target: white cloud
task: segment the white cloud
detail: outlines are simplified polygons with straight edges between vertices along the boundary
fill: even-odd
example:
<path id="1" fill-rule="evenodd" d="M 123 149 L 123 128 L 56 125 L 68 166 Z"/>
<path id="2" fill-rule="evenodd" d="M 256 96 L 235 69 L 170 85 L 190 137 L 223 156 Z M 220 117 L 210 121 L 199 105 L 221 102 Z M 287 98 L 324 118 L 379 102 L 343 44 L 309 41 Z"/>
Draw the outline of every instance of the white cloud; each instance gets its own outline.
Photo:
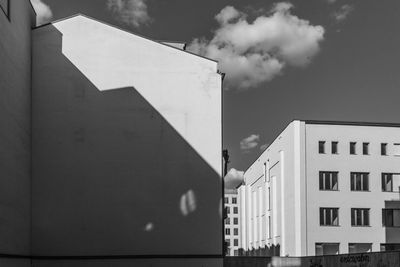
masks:
<path id="1" fill-rule="evenodd" d="M 244 179 L 244 172 L 242 171 L 237 170 L 233 168 L 231 168 L 228 172 L 224 178 L 225 189 L 228 189 L 224 191 L 227 192 L 229 192 L 229 190 L 235 189 L 237 185 L 239 185 Z"/>
<path id="2" fill-rule="evenodd" d="M 49 6 L 40 0 L 31 0 L 32 5 L 37 15 L 36 20 L 36 24 L 37 26 L 50 22 L 53 17 L 53 15 L 52 11 Z"/>
<path id="3" fill-rule="evenodd" d="M 148 14 L 147 6 L 146 1 L 148 0 L 107 0 L 107 7 L 113 14 L 115 19 L 127 25 L 133 26 L 137 28 L 144 24 L 149 24 L 152 20 Z"/>
<path id="4" fill-rule="evenodd" d="M 180 203 L 180 210 L 183 216 L 186 216 L 195 211 L 197 207 L 197 203 L 195 193 L 192 191 L 194 190 L 188 190 L 186 193 L 181 196 Z"/>
<path id="5" fill-rule="evenodd" d="M 345 20 L 352 11 L 354 10 L 353 6 L 346 4 L 344 5 L 342 5 L 339 10 L 333 13 L 333 16 L 337 22 L 341 22 Z"/>
<path id="6" fill-rule="evenodd" d="M 257 146 L 260 139 L 260 135 L 253 134 L 248 137 L 247 137 L 240 141 L 240 148 L 243 152 L 247 152 L 252 149 L 256 147 Z"/>
<path id="7" fill-rule="evenodd" d="M 330 4 L 332 4 L 336 2 L 338 0 L 325 0 Z"/>
<path id="8" fill-rule="evenodd" d="M 268 148 L 269 144 L 267 143 L 265 144 L 264 144 L 260 146 L 260 150 L 264 151 L 264 150 Z"/>
<path id="9" fill-rule="evenodd" d="M 229 88 L 247 89 L 258 85 L 263 82 L 269 81 L 281 73 L 285 66 L 306 66 L 320 49 L 319 44 L 323 40 L 324 30 L 323 26 L 314 26 L 308 21 L 291 14 L 293 4 L 281 2 L 276 4 L 267 14 L 259 16 L 254 20 L 249 22 L 246 14 L 237 10 L 233 6 L 228 6 L 221 10 L 215 17 L 219 25 L 212 39 L 194 39 L 188 47 L 190 51 L 218 60 L 220 70 L 226 73 L 225 84 Z"/>
<path id="10" fill-rule="evenodd" d="M 150 223 L 147 223 L 144 229 L 144 231 L 149 232 L 153 231 L 154 227 L 154 224 L 152 222 L 148 222 Z"/>

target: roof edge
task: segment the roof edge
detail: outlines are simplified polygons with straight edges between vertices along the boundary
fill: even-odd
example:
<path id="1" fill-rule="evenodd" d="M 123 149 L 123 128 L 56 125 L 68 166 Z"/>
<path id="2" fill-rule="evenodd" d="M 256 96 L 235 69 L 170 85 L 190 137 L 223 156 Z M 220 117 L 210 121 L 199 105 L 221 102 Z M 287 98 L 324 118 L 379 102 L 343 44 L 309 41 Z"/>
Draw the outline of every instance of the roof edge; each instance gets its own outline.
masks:
<path id="1" fill-rule="evenodd" d="M 338 125 L 357 126 L 363 126 L 382 127 L 400 127 L 400 123 L 382 122 L 366 122 L 346 121 L 333 121 L 315 120 L 299 120 L 304 122 L 307 124 L 327 125 Z"/>
<path id="2" fill-rule="evenodd" d="M 79 13 L 63 18 L 47 23 L 32 28 L 32 30 L 34 30 L 48 26 L 66 20 L 76 17 L 81 16 L 95 21 L 103 24 L 117 29 L 137 36 L 142 38 L 156 43 L 165 46 L 169 47 L 182 52 L 186 53 L 214 62 L 218 64 L 218 61 L 204 56 L 199 55 L 189 51 L 180 49 L 176 47 L 166 44 L 165 44 L 160 41 L 155 40 L 145 36 L 133 32 L 111 24 L 106 22 L 101 21 L 95 18 L 94 18 L 82 13 Z M 185 44 L 187 43 L 183 42 L 181 42 Z"/>

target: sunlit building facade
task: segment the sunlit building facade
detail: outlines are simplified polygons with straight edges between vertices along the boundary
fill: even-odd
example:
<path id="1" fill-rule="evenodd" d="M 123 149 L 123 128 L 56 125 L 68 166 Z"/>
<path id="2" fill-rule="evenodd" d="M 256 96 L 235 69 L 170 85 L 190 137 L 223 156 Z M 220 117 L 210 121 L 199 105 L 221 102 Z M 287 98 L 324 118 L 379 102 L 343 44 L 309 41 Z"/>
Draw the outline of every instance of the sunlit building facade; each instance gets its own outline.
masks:
<path id="1" fill-rule="evenodd" d="M 226 250 L 228 256 L 239 256 L 239 212 L 238 199 L 237 190 L 232 190 L 226 193 L 224 199 L 226 216 L 225 221 L 225 240 L 227 247 L 227 252 Z"/>
<path id="2" fill-rule="evenodd" d="M 265 250 L 267 254 L 277 254 L 283 256 L 301 256 L 393 250 L 400 248 L 400 125 L 381 123 L 367 123 L 304 121 L 294 120 L 244 173 L 244 182 L 238 189 L 240 221 L 240 247 L 245 251 Z"/>

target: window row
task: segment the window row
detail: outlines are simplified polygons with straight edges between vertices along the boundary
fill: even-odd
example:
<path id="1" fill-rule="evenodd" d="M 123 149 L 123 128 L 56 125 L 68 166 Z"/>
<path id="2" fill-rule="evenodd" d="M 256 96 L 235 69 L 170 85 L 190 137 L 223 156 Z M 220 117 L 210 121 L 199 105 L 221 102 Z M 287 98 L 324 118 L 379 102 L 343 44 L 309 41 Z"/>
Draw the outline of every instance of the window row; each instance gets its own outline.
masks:
<path id="1" fill-rule="evenodd" d="M 338 171 L 319 171 L 319 190 L 337 191 L 339 189 L 338 184 Z M 369 191 L 369 172 L 350 172 L 350 187 L 351 191 Z M 381 188 L 382 192 L 400 192 L 400 173 L 381 173 Z"/>
<path id="2" fill-rule="evenodd" d="M 358 150 L 357 147 L 358 147 L 357 142 L 349 142 L 349 153 L 352 155 L 356 155 Z M 330 144 L 331 150 L 331 154 L 339 154 L 338 145 L 339 141 L 331 141 Z M 326 141 L 319 141 L 318 144 L 318 148 L 319 154 L 325 154 L 326 152 Z M 369 147 L 370 143 L 368 142 L 362 142 L 362 154 L 364 155 L 368 155 L 370 154 Z M 383 155 L 388 155 L 388 143 L 381 143 L 380 146 L 380 154 Z M 394 143 L 393 146 L 393 154 L 399 156 L 400 154 L 400 143 Z"/>
<path id="3" fill-rule="evenodd" d="M 232 201 L 231 204 L 237 204 L 237 198 L 236 197 L 232 197 Z M 229 204 L 229 198 L 227 197 L 224 198 L 224 203 L 227 204 Z"/>
<path id="4" fill-rule="evenodd" d="M 230 223 L 231 225 L 231 220 L 230 219 L 232 218 L 226 218 L 225 220 L 225 224 L 229 225 Z M 234 225 L 238 225 L 238 218 L 233 218 L 233 223 Z"/>
<path id="5" fill-rule="evenodd" d="M 239 234 L 239 229 L 237 228 L 233 228 L 233 235 L 238 236 Z M 225 235 L 231 235 L 231 230 L 230 228 L 226 228 L 225 231 Z"/>
<path id="6" fill-rule="evenodd" d="M 238 207 L 233 207 L 233 214 L 238 214 Z M 226 207 L 227 214 L 230 214 L 230 210 L 231 211 L 230 207 Z"/>
<path id="7" fill-rule="evenodd" d="M 339 208 L 320 208 L 320 226 L 339 226 Z M 351 226 L 370 226 L 370 208 L 351 208 Z M 382 209 L 382 225 L 386 227 L 400 227 L 400 209 Z"/>
<path id="8" fill-rule="evenodd" d="M 315 255 L 317 256 L 328 255 L 333 255 L 341 253 L 339 251 L 340 243 L 315 243 Z M 372 243 L 348 243 L 348 253 L 363 253 L 372 252 Z M 380 251 L 393 251 L 400 250 L 400 244 L 398 243 L 386 244 L 382 243 L 384 244 L 380 244 Z"/>
<path id="9" fill-rule="evenodd" d="M 233 246 L 238 246 L 239 244 L 238 239 L 234 239 L 233 242 Z M 230 247 L 231 247 L 231 244 L 230 239 L 226 239 L 225 241 L 227 246 Z"/>

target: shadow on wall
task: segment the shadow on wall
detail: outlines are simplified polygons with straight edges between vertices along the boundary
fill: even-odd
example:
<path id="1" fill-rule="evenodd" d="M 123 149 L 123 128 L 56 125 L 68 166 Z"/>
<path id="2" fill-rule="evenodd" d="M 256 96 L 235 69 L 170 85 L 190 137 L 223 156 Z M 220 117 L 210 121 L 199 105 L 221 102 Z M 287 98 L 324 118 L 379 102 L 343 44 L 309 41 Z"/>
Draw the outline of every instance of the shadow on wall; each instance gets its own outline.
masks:
<path id="1" fill-rule="evenodd" d="M 33 212 L 32 230 L 33 242 L 32 251 L 33 255 L 65 256 L 94 255 L 222 255 L 222 220 L 219 214 L 222 185 L 220 177 L 172 127 L 152 105 L 143 98 L 134 87 L 116 89 L 100 92 L 62 53 L 62 34 L 54 27 L 50 25 L 34 30 L 33 105 Z"/>

